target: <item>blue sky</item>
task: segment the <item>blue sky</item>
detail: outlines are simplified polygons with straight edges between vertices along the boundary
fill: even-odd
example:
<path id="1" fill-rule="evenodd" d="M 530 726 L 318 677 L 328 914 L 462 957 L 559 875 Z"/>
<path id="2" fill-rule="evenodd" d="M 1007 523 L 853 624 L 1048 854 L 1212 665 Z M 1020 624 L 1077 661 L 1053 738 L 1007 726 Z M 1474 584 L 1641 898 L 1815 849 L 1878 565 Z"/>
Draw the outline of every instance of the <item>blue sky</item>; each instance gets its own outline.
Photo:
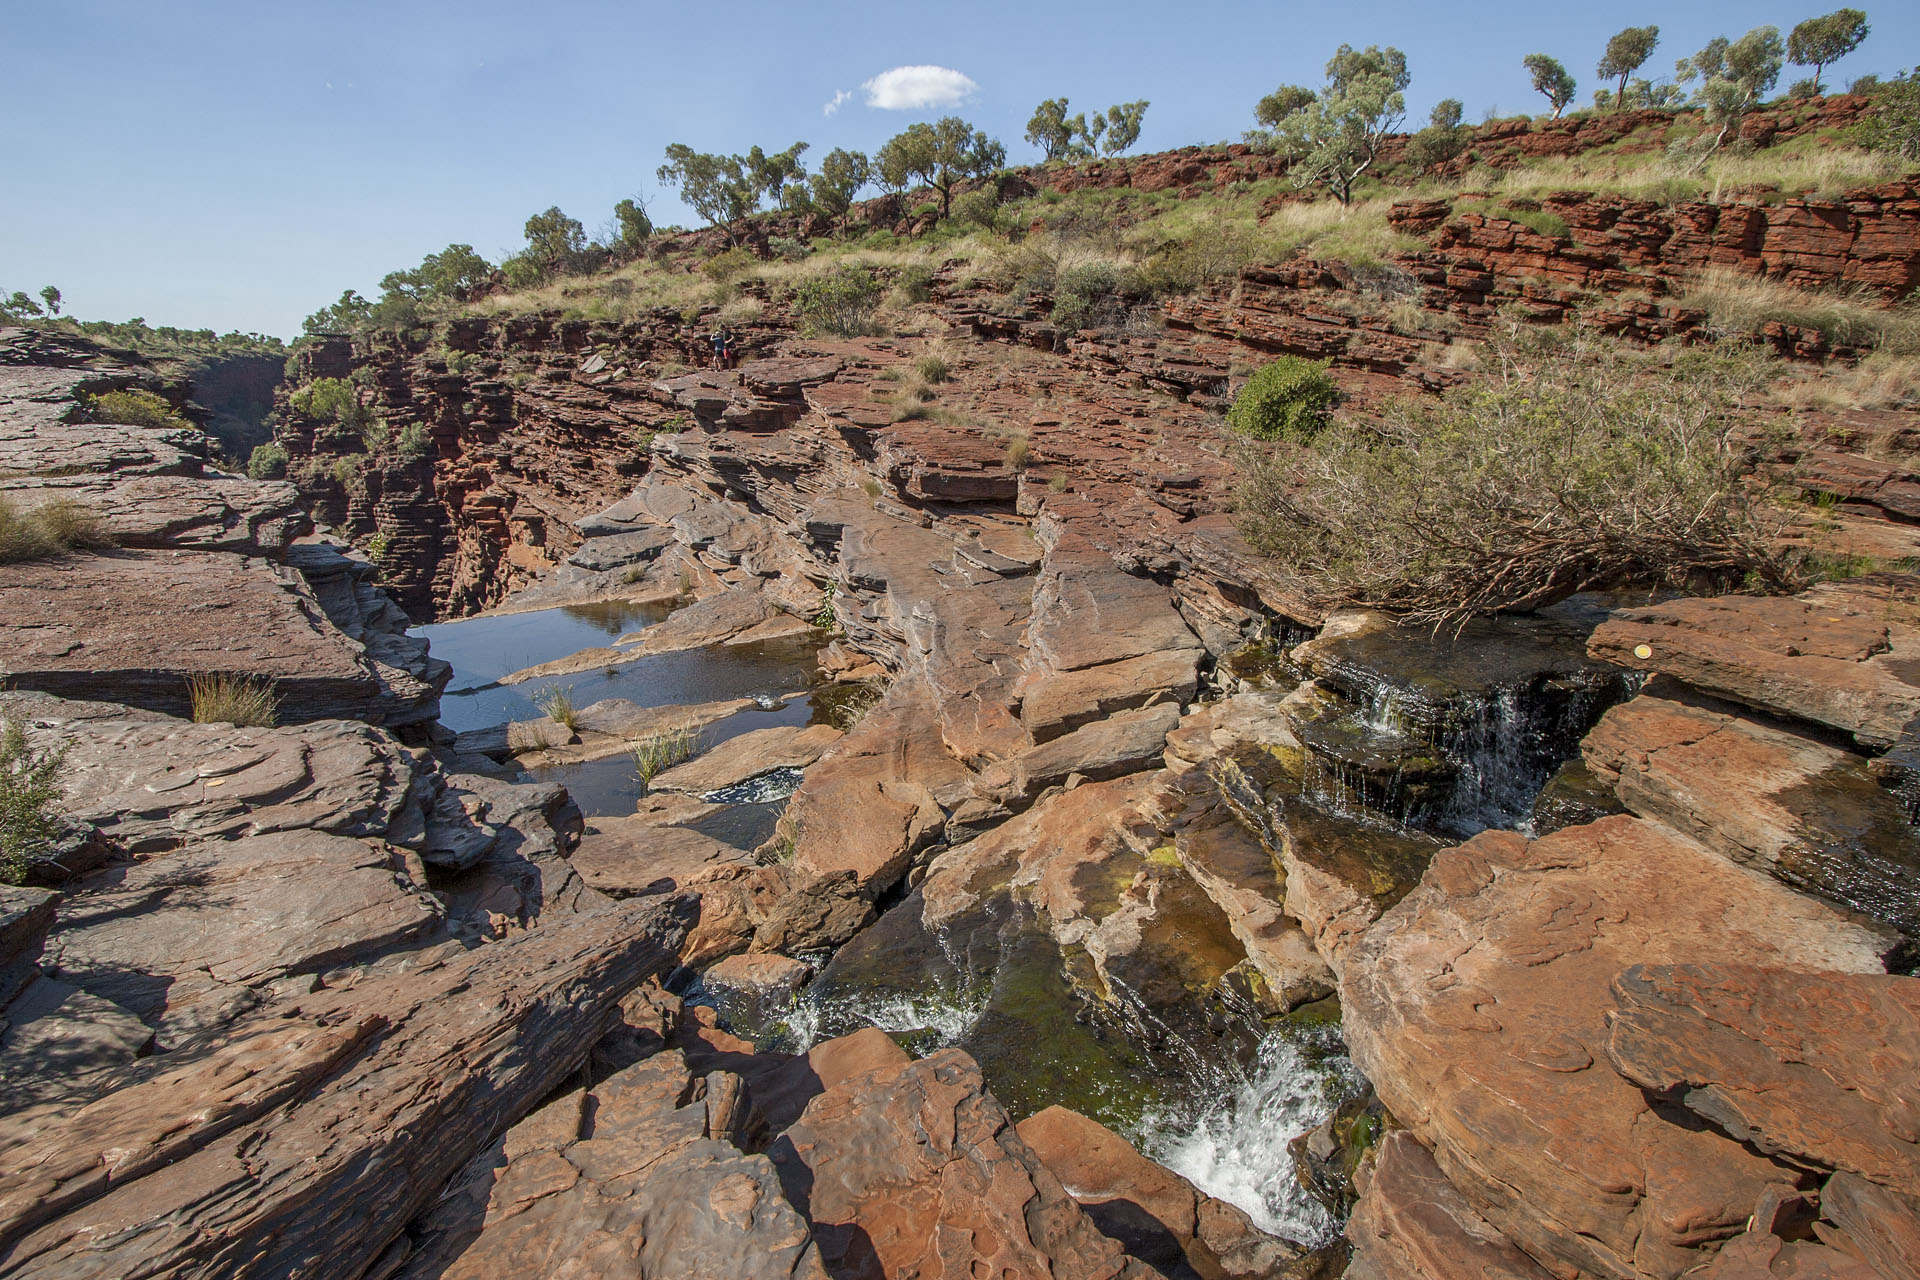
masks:
<path id="1" fill-rule="evenodd" d="M 1662 71 L 1713 36 L 1772 22 L 1783 30 L 1828 6 L 1778 3 L 1429 3 L 1107 3 L 811 4 L 463 3 L 337 0 L 322 4 L 1 0 L 0 289 L 59 285 L 77 316 L 295 335 L 304 314 L 454 241 L 494 258 L 517 245 L 526 215 L 556 203 L 596 230 L 622 196 L 644 194 L 658 222 L 696 222 L 652 176 L 668 142 L 727 152 L 809 141 L 812 159 L 839 145 L 870 151 L 912 121 L 957 111 L 1004 140 L 1013 162 L 1038 158 L 1020 136 L 1037 101 L 1064 93 L 1077 111 L 1144 97 L 1152 101 L 1138 151 L 1239 137 L 1258 98 L 1281 82 L 1314 83 L 1338 44 L 1394 43 L 1409 54 L 1411 120 L 1445 96 L 1464 100 L 1468 117 L 1544 109 L 1519 64 L 1526 52 L 1548 51 L 1570 67 L 1586 102 L 1604 39 L 1623 25 L 1658 22 L 1663 34 L 1650 66 Z M 861 86 L 901 65 L 950 68 L 977 86 L 960 106 L 882 110 Z M 1874 35 L 1829 78 L 1896 71 L 1920 48 L 1920 6 L 1869 3 Z"/>

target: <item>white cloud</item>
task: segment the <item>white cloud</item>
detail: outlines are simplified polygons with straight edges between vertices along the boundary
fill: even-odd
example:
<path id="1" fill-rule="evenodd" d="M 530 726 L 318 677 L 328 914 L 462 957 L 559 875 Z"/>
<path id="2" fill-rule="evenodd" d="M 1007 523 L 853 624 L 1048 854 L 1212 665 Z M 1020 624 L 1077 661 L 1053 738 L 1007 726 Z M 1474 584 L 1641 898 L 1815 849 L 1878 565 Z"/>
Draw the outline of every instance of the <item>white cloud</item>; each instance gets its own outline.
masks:
<path id="1" fill-rule="evenodd" d="M 832 116 L 842 104 L 851 99 L 853 95 L 851 91 L 845 90 L 838 90 L 830 101 L 823 105 L 823 115 Z"/>
<path id="2" fill-rule="evenodd" d="M 932 65 L 915 65 L 892 68 L 862 84 L 868 106 L 890 110 L 910 110 L 956 105 L 977 92 L 979 87 L 971 78 L 956 70 Z"/>

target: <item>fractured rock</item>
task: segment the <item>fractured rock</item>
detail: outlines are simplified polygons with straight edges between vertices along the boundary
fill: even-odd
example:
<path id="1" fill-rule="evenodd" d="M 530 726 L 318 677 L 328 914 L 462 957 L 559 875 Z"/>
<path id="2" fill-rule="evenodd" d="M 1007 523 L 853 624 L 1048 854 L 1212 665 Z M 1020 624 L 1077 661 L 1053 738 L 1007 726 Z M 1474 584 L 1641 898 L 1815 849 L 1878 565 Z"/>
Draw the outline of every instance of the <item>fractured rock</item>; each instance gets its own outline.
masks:
<path id="1" fill-rule="evenodd" d="M 1725 861 L 1677 833 L 1641 820 L 1618 816 L 1530 841 L 1514 833 L 1489 831 L 1437 856 L 1416 890 L 1378 920 L 1346 954 L 1341 987 L 1344 1032 L 1355 1059 L 1391 1113 L 1418 1137 L 1471 1207 L 1531 1255 L 1556 1267 L 1626 1280 L 1643 1275 L 1670 1277 L 1701 1263 L 1714 1241 L 1739 1231 L 1768 1185 L 1794 1189 L 1799 1175 L 1710 1130 L 1670 1122 L 1606 1057 L 1612 977 L 1629 964 L 1692 961 L 1801 965 L 1858 973 L 1879 971 L 1880 939 L 1835 910 Z"/>

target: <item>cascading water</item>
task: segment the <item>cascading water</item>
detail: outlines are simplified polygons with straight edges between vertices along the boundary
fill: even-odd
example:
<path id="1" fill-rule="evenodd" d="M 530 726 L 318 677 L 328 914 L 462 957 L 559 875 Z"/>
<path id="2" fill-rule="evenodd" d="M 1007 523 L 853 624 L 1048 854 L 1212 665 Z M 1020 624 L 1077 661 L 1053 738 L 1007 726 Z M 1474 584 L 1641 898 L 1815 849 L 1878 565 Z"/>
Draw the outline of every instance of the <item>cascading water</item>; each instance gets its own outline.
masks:
<path id="1" fill-rule="evenodd" d="M 1341 1227 L 1321 1204 L 1304 1191 L 1295 1174 L 1289 1143 L 1322 1123 L 1343 1101 L 1359 1093 L 1366 1084 L 1348 1058 L 1335 1028 L 1279 1028 L 1267 1034 L 1249 1068 L 1213 1067 L 1210 1079 L 1198 1080 L 1190 1102 L 1150 1113 L 1138 1128 L 1137 1145 L 1147 1154 L 1206 1192 L 1241 1208 L 1265 1231 L 1314 1247 L 1331 1243 Z"/>

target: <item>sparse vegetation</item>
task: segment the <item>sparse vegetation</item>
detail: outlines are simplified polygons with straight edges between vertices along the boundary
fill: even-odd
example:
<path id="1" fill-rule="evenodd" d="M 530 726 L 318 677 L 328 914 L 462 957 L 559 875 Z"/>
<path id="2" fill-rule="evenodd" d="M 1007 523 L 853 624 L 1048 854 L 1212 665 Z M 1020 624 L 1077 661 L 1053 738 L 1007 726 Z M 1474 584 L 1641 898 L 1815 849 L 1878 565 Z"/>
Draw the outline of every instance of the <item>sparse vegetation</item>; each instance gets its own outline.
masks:
<path id="1" fill-rule="evenodd" d="M 657 731 L 629 741 L 628 751 L 643 792 L 660 773 L 691 758 L 697 753 L 698 735 L 694 729 L 685 727 Z"/>
<path id="2" fill-rule="evenodd" d="M 1342 415 L 1306 444 L 1243 448 L 1242 527 L 1252 541 L 1330 599 L 1402 611 L 1414 618 L 1441 623 L 1480 613 L 1537 607 L 1579 590 L 1628 582 L 1681 584 L 1695 578 L 1784 590 L 1796 582 L 1794 569 L 1773 546 L 1781 520 L 1751 476 L 1753 426 L 1740 409 L 1770 374 L 1752 350 L 1730 346 L 1671 353 L 1630 351 L 1587 337 L 1522 332 L 1502 342 L 1487 376 L 1436 401 L 1398 401 L 1378 420 Z"/>
<path id="3" fill-rule="evenodd" d="M 290 457 L 282 445 L 270 442 L 255 447 L 250 453 L 246 468 L 248 476 L 256 480 L 277 480 L 286 478 Z"/>
<path id="4" fill-rule="evenodd" d="M 575 733 L 578 729 L 578 709 L 575 705 L 572 685 L 551 685 L 541 689 L 533 695 L 532 702 L 543 715 Z"/>
<path id="5" fill-rule="evenodd" d="M 113 545 L 113 540 L 98 515 L 75 500 L 57 497 L 44 500 L 37 506 L 23 511 L 8 497 L 0 494 L 0 564 L 25 562 L 50 558 L 71 550 L 101 550 Z"/>
<path id="6" fill-rule="evenodd" d="M 871 331 L 873 315 L 880 302 L 882 287 L 872 273 L 859 267 L 841 266 L 829 275 L 802 281 L 794 291 L 795 308 L 807 323 L 819 331 L 838 335 L 859 335 Z"/>
<path id="7" fill-rule="evenodd" d="M 1008 469 L 1017 472 L 1023 472 L 1028 465 L 1030 457 L 1030 446 L 1028 438 L 1024 436 L 1016 436 L 1008 441 L 1004 454 L 1004 462 Z"/>
<path id="8" fill-rule="evenodd" d="M 1710 271 L 1679 297 L 1682 304 L 1706 310 L 1721 333 L 1739 337 L 1757 334 L 1763 325 L 1774 322 L 1817 330 L 1834 346 L 1871 347 L 1892 356 L 1920 355 L 1920 305 L 1911 302 L 1889 307 L 1867 290 L 1854 288 L 1804 290 L 1773 281 L 1723 270 Z"/>
<path id="9" fill-rule="evenodd" d="M 1328 372 L 1331 361 L 1312 361 L 1293 356 L 1281 356 L 1254 373 L 1237 396 L 1227 415 L 1228 424 L 1243 435 L 1262 441 L 1287 440 L 1305 442 L 1318 432 L 1339 398 L 1339 388 Z"/>
<path id="10" fill-rule="evenodd" d="M 11 720 L 0 720 L 0 884 L 20 885 L 34 861 L 42 856 L 58 835 L 57 807 L 64 789 L 59 779 L 68 752 L 64 743 L 35 750 L 27 743 L 22 726 Z"/>
<path id="11" fill-rule="evenodd" d="M 156 393 L 135 388 L 108 392 L 86 398 L 83 405 L 88 421 L 164 429 L 194 429 L 193 424 L 179 414 L 171 404 Z"/>
<path id="12" fill-rule="evenodd" d="M 192 720 L 196 723 L 225 723 L 240 727 L 271 727 L 275 722 L 280 701 L 270 680 L 249 678 L 226 674 L 191 675 L 187 681 Z"/>

